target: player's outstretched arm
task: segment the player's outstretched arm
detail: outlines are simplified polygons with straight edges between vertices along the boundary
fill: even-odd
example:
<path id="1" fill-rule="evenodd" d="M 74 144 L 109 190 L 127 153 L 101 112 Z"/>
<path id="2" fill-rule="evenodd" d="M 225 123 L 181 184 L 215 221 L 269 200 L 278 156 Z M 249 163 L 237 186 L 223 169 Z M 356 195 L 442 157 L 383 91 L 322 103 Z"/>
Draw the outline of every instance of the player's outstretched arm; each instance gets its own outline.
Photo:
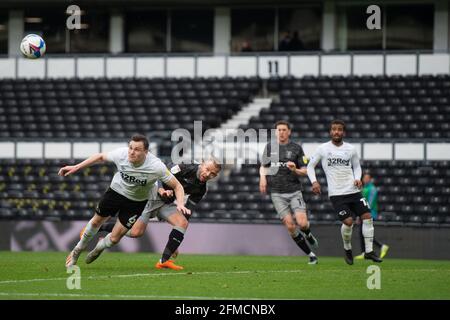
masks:
<path id="1" fill-rule="evenodd" d="M 58 173 L 59 176 L 67 176 L 75 173 L 80 170 L 84 168 L 92 165 L 98 162 L 105 161 L 107 161 L 107 154 L 105 153 L 96 153 L 77 165 L 70 166 L 66 166 L 61 168 Z"/>
<path id="2" fill-rule="evenodd" d="M 167 182 L 166 183 L 168 186 L 174 190 L 176 200 L 175 201 L 177 205 L 177 210 L 182 213 L 185 214 L 190 215 L 191 211 L 187 208 L 184 206 L 184 202 L 185 194 L 184 189 L 180 182 L 174 177 Z"/>

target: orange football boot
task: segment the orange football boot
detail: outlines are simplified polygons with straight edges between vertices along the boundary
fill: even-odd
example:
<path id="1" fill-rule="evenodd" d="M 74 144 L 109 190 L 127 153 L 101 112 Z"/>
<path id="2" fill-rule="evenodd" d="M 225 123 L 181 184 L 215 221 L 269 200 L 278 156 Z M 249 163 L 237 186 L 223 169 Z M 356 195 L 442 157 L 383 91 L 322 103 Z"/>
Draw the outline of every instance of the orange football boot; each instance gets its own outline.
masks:
<path id="1" fill-rule="evenodd" d="M 155 266 L 158 269 L 162 269 L 166 268 L 174 270 L 181 270 L 185 269 L 181 266 L 176 265 L 173 261 L 174 260 L 168 260 L 163 263 L 160 261 L 157 262 Z"/>

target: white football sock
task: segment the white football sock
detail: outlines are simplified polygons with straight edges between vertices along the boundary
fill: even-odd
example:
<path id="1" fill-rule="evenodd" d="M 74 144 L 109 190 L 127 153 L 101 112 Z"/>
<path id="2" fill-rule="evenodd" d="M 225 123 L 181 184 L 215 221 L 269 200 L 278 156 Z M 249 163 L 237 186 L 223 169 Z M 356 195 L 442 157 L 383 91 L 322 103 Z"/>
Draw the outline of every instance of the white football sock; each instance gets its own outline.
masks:
<path id="1" fill-rule="evenodd" d="M 365 246 L 365 252 L 368 253 L 373 251 L 374 228 L 373 226 L 373 218 L 369 219 L 362 220 L 363 224 L 362 225 L 362 233 L 364 238 Z"/>
<path id="2" fill-rule="evenodd" d="M 80 250 L 84 250 L 87 246 L 90 241 L 97 233 L 99 229 L 100 228 L 94 228 L 92 225 L 91 221 L 90 220 L 86 226 L 86 227 L 80 240 L 76 246 L 76 248 Z"/>
<path id="3" fill-rule="evenodd" d="M 353 225 L 350 227 L 344 224 L 342 224 L 341 229 L 341 234 L 343 241 L 344 249 L 347 250 L 351 250 L 352 248 L 351 240 L 352 236 L 352 231 Z"/>
<path id="4" fill-rule="evenodd" d="M 110 238 L 111 234 L 110 232 L 107 236 L 100 241 L 98 243 L 95 249 L 93 250 L 104 250 L 104 249 L 112 247 L 114 245 L 111 241 Z"/>

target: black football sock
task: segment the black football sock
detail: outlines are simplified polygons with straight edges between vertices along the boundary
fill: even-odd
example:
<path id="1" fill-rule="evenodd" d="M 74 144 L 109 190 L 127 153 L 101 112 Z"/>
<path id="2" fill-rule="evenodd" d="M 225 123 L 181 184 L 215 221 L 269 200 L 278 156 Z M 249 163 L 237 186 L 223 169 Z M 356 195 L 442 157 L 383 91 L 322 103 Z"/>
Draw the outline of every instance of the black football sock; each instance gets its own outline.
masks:
<path id="1" fill-rule="evenodd" d="M 308 255 L 312 252 L 307 244 L 305 239 L 301 233 L 297 233 L 299 234 L 295 237 L 293 237 L 293 239 L 298 246 Z"/>
<path id="2" fill-rule="evenodd" d="M 311 233 L 310 227 L 308 225 L 308 228 L 304 230 L 300 230 L 308 237 L 309 237 Z"/>
<path id="3" fill-rule="evenodd" d="M 383 244 L 378 241 L 374 238 L 373 240 L 373 244 L 380 248 L 381 248 Z"/>
<path id="4" fill-rule="evenodd" d="M 168 260 L 177 249 L 180 245 L 184 238 L 184 232 L 180 231 L 184 229 L 181 228 L 174 229 L 170 232 L 169 239 L 163 252 L 162 259 L 161 257 L 161 262 L 163 263 Z"/>
<path id="5" fill-rule="evenodd" d="M 108 232 L 108 233 L 112 232 L 113 228 L 114 228 L 115 222 L 109 222 L 102 224 L 102 225 L 99 230 L 99 232 Z"/>

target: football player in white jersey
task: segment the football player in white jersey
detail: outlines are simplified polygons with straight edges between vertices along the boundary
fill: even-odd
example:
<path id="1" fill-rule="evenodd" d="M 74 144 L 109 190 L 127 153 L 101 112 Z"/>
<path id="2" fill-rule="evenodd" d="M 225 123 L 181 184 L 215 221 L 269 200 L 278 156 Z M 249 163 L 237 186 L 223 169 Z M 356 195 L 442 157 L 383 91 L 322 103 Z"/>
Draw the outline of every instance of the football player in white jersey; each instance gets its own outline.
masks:
<path id="1" fill-rule="evenodd" d="M 364 257 L 375 262 L 383 262 L 373 251 L 373 244 L 374 232 L 373 221 L 367 201 L 361 194 L 362 181 L 361 180 L 362 172 L 358 156 L 355 147 L 343 141 L 345 134 L 345 123 L 341 120 L 334 120 L 331 124 L 330 135 L 332 140 L 319 146 L 315 153 L 311 158 L 307 168 L 307 173 L 312 185 L 312 191 L 316 194 L 321 194 L 321 187 L 316 178 L 315 171 L 315 167 L 320 162 L 325 173 L 328 187 L 328 195 L 331 201 L 335 211 L 342 223 L 341 230 L 345 253 L 345 261 L 352 266 L 353 262 L 353 257 L 351 244 L 351 240 L 353 224 L 353 215 L 359 216 L 362 221 L 362 231 L 364 236 L 365 246 L 365 253 Z"/>
<path id="2" fill-rule="evenodd" d="M 77 165 L 62 167 L 57 174 L 61 176 L 69 176 L 84 168 L 102 161 L 114 162 L 118 169 L 113 178 L 110 186 L 98 203 L 93 217 L 86 226 L 80 240 L 67 257 L 66 262 L 66 268 L 75 265 L 80 255 L 97 232 L 102 224 L 112 216 L 118 215 L 117 221 L 111 233 L 105 236 L 86 257 L 86 263 L 92 263 L 105 249 L 116 245 L 134 224 L 142 213 L 147 203 L 149 191 L 154 185 L 157 180 L 161 180 L 173 189 L 176 199 L 177 211 L 190 215 L 190 210 L 184 206 L 184 189 L 177 179 L 170 172 L 161 160 L 149 152 L 149 140 L 143 135 L 137 134 L 132 136 L 127 147 L 117 149 L 108 153 L 97 153 Z"/>

